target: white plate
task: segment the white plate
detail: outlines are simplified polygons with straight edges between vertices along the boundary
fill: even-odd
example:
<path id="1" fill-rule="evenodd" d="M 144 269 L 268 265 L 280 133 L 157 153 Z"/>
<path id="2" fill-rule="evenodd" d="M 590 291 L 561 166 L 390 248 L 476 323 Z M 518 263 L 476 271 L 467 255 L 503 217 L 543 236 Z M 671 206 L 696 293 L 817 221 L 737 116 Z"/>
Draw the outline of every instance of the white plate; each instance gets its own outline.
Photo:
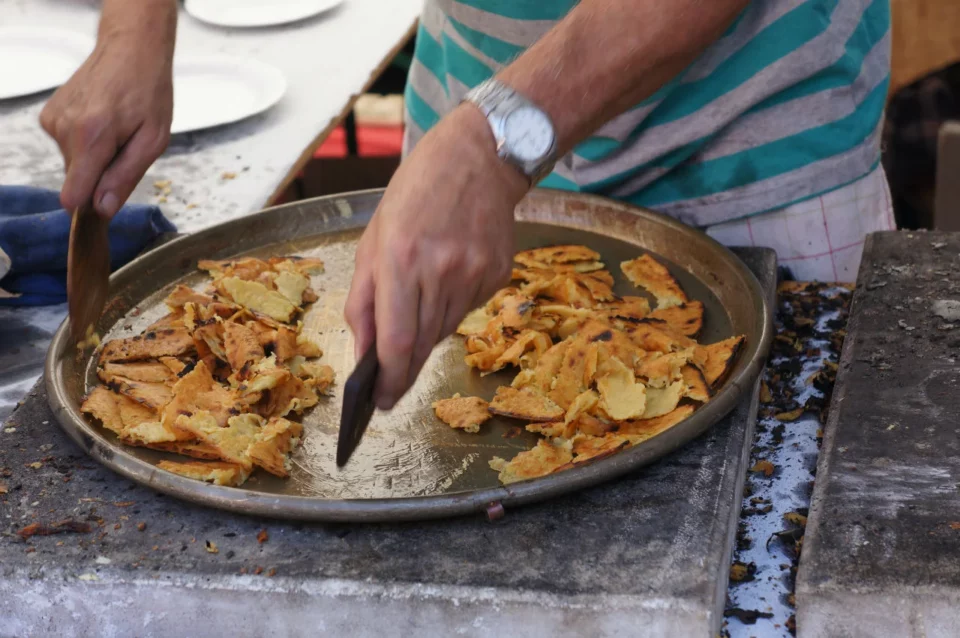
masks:
<path id="1" fill-rule="evenodd" d="M 274 67 L 252 59 L 221 55 L 175 57 L 173 74 L 174 82 L 174 110 L 171 130 L 174 134 L 217 126 L 238 121 L 265 111 L 275 105 L 282 97 L 286 89 L 286 81 L 282 73 Z"/>
<path id="2" fill-rule="evenodd" d="M 63 84 L 85 60 L 94 48 L 94 39 L 74 31 L 37 27 L 0 27 L 0 100 L 29 95 L 55 88 Z"/>
<path id="3" fill-rule="evenodd" d="M 197 19 L 215 25 L 229 27 L 257 27 L 272 26 L 299 21 L 329 10 L 340 4 L 342 0 L 186 0 L 184 7 L 187 12 Z"/>

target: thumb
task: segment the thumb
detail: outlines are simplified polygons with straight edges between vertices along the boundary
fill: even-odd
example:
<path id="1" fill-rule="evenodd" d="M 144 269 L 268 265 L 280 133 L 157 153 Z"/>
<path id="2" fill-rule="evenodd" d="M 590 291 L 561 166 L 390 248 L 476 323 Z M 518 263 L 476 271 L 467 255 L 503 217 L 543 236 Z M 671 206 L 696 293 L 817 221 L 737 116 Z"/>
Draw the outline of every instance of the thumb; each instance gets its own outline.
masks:
<path id="1" fill-rule="evenodd" d="M 169 140 L 169 131 L 162 128 L 143 125 L 134 134 L 117 155 L 100 178 L 94 196 L 94 203 L 99 213 L 107 217 L 112 217 L 129 197 L 150 166 L 165 150 Z"/>
<path id="2" fill-rule="evenodd" d="M 375 313 L 375 292 L 376 288 L 373 274 L 375 269 L 366 265 L 359 265 L 354 275 L 345 308 L 345 318 L 354 336 L 355 342 L 355 357 L 358 361 L 374 343 L 376 334 Z"/>

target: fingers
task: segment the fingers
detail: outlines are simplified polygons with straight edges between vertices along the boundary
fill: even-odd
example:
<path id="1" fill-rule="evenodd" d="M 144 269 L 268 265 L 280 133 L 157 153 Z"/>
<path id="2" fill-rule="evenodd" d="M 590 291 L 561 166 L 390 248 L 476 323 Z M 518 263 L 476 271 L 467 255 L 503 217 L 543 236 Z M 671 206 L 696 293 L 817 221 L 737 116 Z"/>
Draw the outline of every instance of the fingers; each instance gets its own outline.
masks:
<path id="1" fill-rule="evenodd" d="M 463 289 L 466 294 L 453 297 L 448 303 L 444 316 L 441 331 L 437 341 L 441 340 L 454 333 L 461 322 L 468 312 L 479 306 L 484 300 L 478 300 L 481 283 L 478 279 L 473 286 Z"/>
<path id="2" fill-rule="evenodd" d="M 493 248 L 490 253 L 480 256 L 474 266 L 476 279 L 480 284 L 475 298 L 472 300 L 473 304 L 468 310 L 488 301 L 498 290 L 509 284 L 511 276 L 514 251 L 510 247 L 512 242 L 505 251 L 502 245 Z M 511 230 L 509 235 L 513 235 Z"/>
<path id="3" fill-rule="evenodd" d="M 153 162 L 166 150 L 170 136 L 168 127 L 145 124 L 138 129 L 109 165 L 97 184 L 93 199 L 94 205 L 100 214 L 109 218 L 115 214 L 129 197 Z"/>
<path id="4" fill-rule="evenodd" d="M 61 148 L 66 148 L 65 159 L 67 170 L 65 181 L 61 191 L 61 203 L 67 211 L 72 211 L 91 200 L 96 186 L 107 167 L 116 155 L 117 149 L 117 135 L 111 127 L 108 116 L 89 116 L 70 127 L 69 137 L 65 143 L 61 140 Z M 59 134 L 62 125 L 57 124 Z"/>
<path id="5" fill-rule="evenodd" d="M 66 119 L 61 116 L 62 110 L 60 106 L 60 91 L 57 91 L 51 99 L 46 104 L 41 112 L 39 119 L 42 128 L 57 144 L 64 159 L 65 170 L 69 167 L 69 159 L 68 161 L 69 150 L 66 140 L 66 136 L 61 133 L 67 128 L 62 122 Z"/>
<path id="6" fill-rule="evenodd" d="M 375 258 L 372 247 L 375 245 L 377 232 L 374 218 L 361 239 L 355 257 L 355 269 L 345 308 L 345 318 L 354 336 L 355 344 L 355 357 L 358 361 L 374 342 L 376 331 L 374 308 L 375 304 Z"/>
<path id="7" fill-rule="evenodd" d="M 401 241 L 379 256 L 375 290 L 376 341 L 380 366 L 375 393 L 376 404 L 382 410 L 391 409 L 407 390 L 407 381 L 419 330 L 419 309 L 421 301 L 421 292 L 418 278 L 415 274 L 414 244 L 412 240 Z"/>
<path id="8" fill-rule="evenodd" d="M 375 289 L 373 268 L 358 268 L 354 274 L 345 309 L 345 316 L 348 324 L 354 336 L 355 345 L 354 352 L 356 360 L 360 359 L 373 343 L 376 334 L 374 293 Z"/>
<path id="9" fill-rule="evenodd" d="M 440 339 L 447 303 L 445 294 L 441 289 L 441 283 L 445 278 L 442 273 L 433 273 L 433 276 L 421 277 L 420 283 L 421 292 L 418 317 L 418 330 L 410 364 L 404 386 L 404 392 L 412 386 L 433 349 Z"/>

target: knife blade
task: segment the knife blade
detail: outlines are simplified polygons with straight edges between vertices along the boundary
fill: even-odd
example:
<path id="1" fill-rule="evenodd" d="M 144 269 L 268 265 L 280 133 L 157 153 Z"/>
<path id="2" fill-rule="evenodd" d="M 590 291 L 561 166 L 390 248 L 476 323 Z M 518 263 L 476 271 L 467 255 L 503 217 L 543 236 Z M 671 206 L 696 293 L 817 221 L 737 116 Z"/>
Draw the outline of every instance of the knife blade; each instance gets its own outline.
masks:
<path id="1" fill-rule="evenodd" d="M 345 465 L 358 445 L 368 425 L 374 411 L 373 394 L 379 367 L 375 342 L 363 356 L 345 384 L 341 419 L 338 440 L 336 461 L 339 468 Z"/>
<path id="2" fill-rule="evenodd" d="M 68 311 L 73 339 L 77 342 L 86 339 L 99 319 L 107 298 L 110 269 L 110 259 L 108 230 L 109 220 L 100 216 L 91 205 L 87 204 L 78 208 L 72 217 L 68 248 L 67 279 Z"/>

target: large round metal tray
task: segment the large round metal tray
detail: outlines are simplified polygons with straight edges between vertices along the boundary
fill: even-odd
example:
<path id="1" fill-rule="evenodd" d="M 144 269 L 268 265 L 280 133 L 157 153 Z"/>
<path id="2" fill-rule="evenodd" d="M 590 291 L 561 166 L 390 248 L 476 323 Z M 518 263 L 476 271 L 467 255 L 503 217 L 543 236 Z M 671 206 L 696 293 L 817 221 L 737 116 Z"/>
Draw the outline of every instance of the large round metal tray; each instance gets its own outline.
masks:
<path id="1" fill-rule="evenodd" d="M 350 463 L 338 470 L 334 460 L 341 402 L 339 390 L 304 417 L 305 435 L 290 478 L 284 481 L 258 471 L 242 488 L 216 487 L 162 471 L 153 466 L 164 453 L 121 446 L 109 432 L 85 419 L 78 410 L 84 394 L 96 383 L 95 359 L 70 345 L 66 322 L 55 334 L 46 363 L 46 383 L 52 409 L 65 431 L 97 460 L 125 477 L 176 497 L 237 512 L 305 520 L 372 521 L 431 518 L 476 512 L 497 501 L 508 507 L 550 497 L 602 482 L 650 463 L 703 433 L 730 411 L 756 379 L 771 339 L 771 311 L 757 280 L 732 253 L 708 237 L 667 217 L 599 197 L 536 189 L 517 207 L 518 249 L 558 243 L 584 243 L 600 252 L 617 281 L 618 294 L 638 294 L 619 272 L 619 263 L 648 251 L 665 261 L 691 297 L 705 303 L 704 343 L 743 333 L 747 340 L 734 369 L 713 399 L 682 423 L 644 443 L 597 462 L 527 482 L 501 486 L 487 462 L 494 456 L 508 458 L 533 445 L 536 438 L 507 420 L 491 419 L 479 435 L 454 431 L 434 418 L 431 402 L 458 393 L 491 398 L 497 386 L 510 382 L 511 372 L 482 377 L 465 366 L 463 341 L 455 336 L 438 345 L 413 389 L 391 413 L 376 415 Z M 175 240 L 141 256 L 111 276 L 108 304 L 97 328 L 105 339 L 136 333 L 164 313 L 163 298 L 175 284 L 199 285 L 205 278 L 194 269 L 198 259 L 220 259 L 242 255 L 300 254 L 322 257 L 327 271 L 313 280 L 320 297 L 304 321 L 324 348 L 324 361 L 333 367 L 341 383 L 353 369 L 353 343 L 341 314 L 352 274 L 354 249 L 381 196 L 380 190 L 320 198 L 272 208 Z"/>

